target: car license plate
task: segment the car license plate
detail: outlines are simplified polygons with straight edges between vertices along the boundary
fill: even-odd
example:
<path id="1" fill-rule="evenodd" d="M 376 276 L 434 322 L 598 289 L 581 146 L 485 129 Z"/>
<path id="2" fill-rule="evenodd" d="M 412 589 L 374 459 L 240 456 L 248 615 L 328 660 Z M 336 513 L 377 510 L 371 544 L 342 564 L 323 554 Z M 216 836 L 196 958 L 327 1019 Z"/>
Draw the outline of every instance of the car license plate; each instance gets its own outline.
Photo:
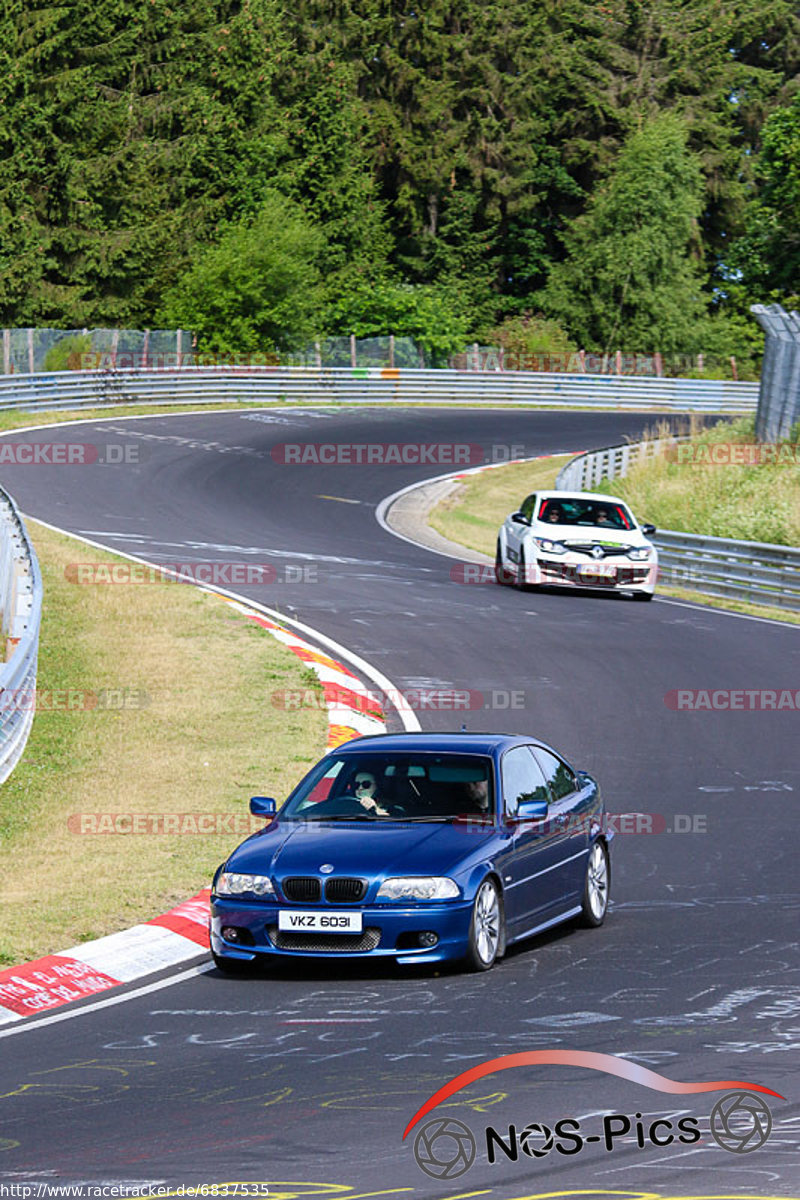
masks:
<path id="1" fill-rule="evenodd" d="M 335 911 L 315 912 L 285 910 L 278 913 L 278 927 L 280 931 L 291 932 L 299 932 L 303 931 L 348 934 L 361 933 L 363 925 L 361 911 L 339 912 Z"/>
<path id="2" fill-rule="evenodd" d="M 580 567 L 579 574 L 581 578 L 594 579 L 615 579 L 617 572 L 616 566 L 608 564 L 595 564 L 597 565 L 585 566 Z"/>

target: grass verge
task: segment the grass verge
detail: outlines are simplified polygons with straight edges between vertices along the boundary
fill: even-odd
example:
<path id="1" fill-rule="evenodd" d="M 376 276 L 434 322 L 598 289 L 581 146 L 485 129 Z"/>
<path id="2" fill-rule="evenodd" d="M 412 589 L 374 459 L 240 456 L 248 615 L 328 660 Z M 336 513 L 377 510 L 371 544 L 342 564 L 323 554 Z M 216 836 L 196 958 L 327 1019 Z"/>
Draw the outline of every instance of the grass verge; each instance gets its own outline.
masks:
<path id="1" fill-rule="evenodd" d="M 551 489 L 558 473 L 574 456 L 564 455 L 508 465 L 466 476 L 458 488 L 437 505 L 429 514 L 428 522 L 436 531 L 453 541 L 494 558 L 498 530 L 509 513 L 515 511 L 528 494 L 539 489 Z"/>
<path id="2" fill-rule="evenodd" d="M 274 691 L 318 686 L 315 678 L 290 651 L 219 599 L 190 586 L 169 583 L 83 586 L 67 582 L 65 568 L 76 561 L 120 561 L 30 521 L 28 526 L 40 559 L 45 589 L 38 687 L 40 703 L 23 760 L 0 790 L 0 849 L 4 866 L 0 895 L 4 917 L 0 940 L 0 966 L 8 966 L 94 938 L 160 914 L 208 884 L 214 868 L 241 839 L 250 795 L 283 796 L 324 750 L 328 730 L 325 711 L 310 707 L 289 711 L 272 705 Z M 239 818 L 232 832 L 165 834 L 80 833 L 80 814 L 219 814 Z"/>
<path id="3" fill-rule="evenodd" d="M 305 405 L 278 400 L 273 402 L 239 401 L 220 401 L 204 405 L 193 403 L 166 405 L 123 405 L 91 409 L 65 410 L 48 410 L 44 405 L 41 411 L 35 408 L 24 410 L 6 410 L 0 412 L 0 432 L 11 431 L 22 428 L 61 424 L 82 420 L 91 421 L 133 416 L 151 416 L 178 415 L 183 413 L 200 414 L 204 412 L 231 411 L 277 407 L 301 407 Z M 335 407 L 326 403 L 314 405 L 312 407 Z"/>
<path id="4" fill-rule="evenodd" d="M 680 447 L 679 454 L 693 460 L 676 462 L 663 455 L 634 467 L 626 477 L 609 481 L 596 489 L 622 497 L 641 518 L 663 528 L 699 534 L 795 546 L 800 545 L 800 454 L 792 453 L 792 443 L 782 443 L 788 449 L 782 460 L 749 465 L 713 461 L 714 457 L 735 458 L 736 451 L 727 447 L 754 445 L 754 418 L 748 417 L 719 422 L 709 429 L 690 428 L 691 445 Z"/>

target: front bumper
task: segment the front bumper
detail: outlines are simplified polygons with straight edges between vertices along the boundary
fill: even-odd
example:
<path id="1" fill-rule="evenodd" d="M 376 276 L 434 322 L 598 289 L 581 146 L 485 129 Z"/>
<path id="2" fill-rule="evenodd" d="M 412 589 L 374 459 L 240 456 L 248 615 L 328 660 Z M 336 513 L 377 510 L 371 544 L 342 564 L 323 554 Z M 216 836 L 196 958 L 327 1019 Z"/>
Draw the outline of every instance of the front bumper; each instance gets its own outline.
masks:
<path id="1" fill-rule="evenodd" d="M 534 586 L 548 585 L 605 591 L 623 590 L 654 593 L 658 568 L 657 559 L 637 562 L 624 558 L 597 561 L 572 555 L 547 557 L 540 555 L 533 562 L 525 564 L 525 583 Z"/>
<path id="2" fill-rule="evenodd" d="M 317 934 L 307 932 L 286 934 L 277 931 L 279 910 L 291 907 L 292 911 L 318 912 L 327 910 L 328 906 L 283 905 L 276 903 L 259 903 L 214 896 L 211 902 L 210 937 L 212 951 L 218 956 L 248 961 L 263 957 L 361 958 L 390 957 L 401 963 L 421 962 L 434 963 L 463 957 L 467 950 L 472 910 L 471 902 L 460 900 L 446 901 L 436 904 L 359 906 L 364 932 L 360 935 Z M 415 941 L 420 933 L 434 933 L 438 939 L 434 947 L 420 945 Z M 236 942 L 222 937 L 222 928 L 236 928 L 239 934 Z M 340 912 L 357 906 L 341 906 Z"/>

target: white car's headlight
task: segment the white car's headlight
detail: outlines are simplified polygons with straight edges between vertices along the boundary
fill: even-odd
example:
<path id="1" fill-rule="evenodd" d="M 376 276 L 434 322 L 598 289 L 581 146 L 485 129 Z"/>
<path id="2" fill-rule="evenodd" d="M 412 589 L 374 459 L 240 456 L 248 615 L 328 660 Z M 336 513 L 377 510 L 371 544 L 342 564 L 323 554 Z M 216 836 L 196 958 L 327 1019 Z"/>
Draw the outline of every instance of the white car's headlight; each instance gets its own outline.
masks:
<path id="1" fill-rule="evenodd" d="M 425 901 L 457 899 L 461 892 L 456 883 L 448 877 L 395 877 L 384 880 L 377 894 L 377 900 L 396 901 L 419 900 Z"/>
<path id="2" fill-rule="evenodd" d="M 647 560 L 651 555 L 651 549 L 648 547 L 643 547 L 641 548 L 632 548 L 627 552 L 630 559 L 637 560 Z"/>
<path id="3" fill-rule="evenodd" d="M 556 554 L 565 554 L 568 548 L 562 543 L 545 538 L 535 538 L 534 541 L 537 547 L 544 552 Z"/>
<path id="4" fill-rule="evenodd" d="M 214 890 L 219 895 L 237 895 L 252 894 L 263 897 L 275 895 L 270 878 L 266 876 L 231 872 L 222 872 L 219 877 Z"/>

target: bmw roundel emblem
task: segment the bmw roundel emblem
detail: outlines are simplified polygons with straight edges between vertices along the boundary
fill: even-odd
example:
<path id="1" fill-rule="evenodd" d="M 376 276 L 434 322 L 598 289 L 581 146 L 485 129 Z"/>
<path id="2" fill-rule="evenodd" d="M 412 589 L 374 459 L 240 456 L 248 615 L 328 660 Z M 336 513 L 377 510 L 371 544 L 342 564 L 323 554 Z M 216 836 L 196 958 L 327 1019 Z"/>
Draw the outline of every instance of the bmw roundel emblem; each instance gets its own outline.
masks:
<path id="1" fill-rule="evenodd" d="M 321 865 L 319 869 L 321 874 L 329 874 L 333 872 L 334 868 L 333 864 L 326 863 Z"/>

